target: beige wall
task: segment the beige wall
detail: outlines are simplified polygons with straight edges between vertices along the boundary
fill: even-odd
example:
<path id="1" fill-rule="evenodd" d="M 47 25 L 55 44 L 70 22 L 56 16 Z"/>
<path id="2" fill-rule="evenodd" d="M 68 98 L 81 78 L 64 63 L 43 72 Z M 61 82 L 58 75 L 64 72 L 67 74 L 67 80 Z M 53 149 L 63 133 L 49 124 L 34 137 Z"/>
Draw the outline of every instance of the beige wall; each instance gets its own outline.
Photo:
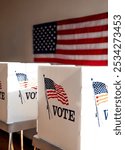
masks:
<path id="1" fill-rule="evenodd" d="M 63 19 L 79 17 L 108 11 L 108 0 L 0 0 L 0 61 L 17 61 L 28 62 L 32 62 L 33 58 L 32 51 L 33 51 L 32 44 L 32 28 L 33 24 L 59 20 Z"/>

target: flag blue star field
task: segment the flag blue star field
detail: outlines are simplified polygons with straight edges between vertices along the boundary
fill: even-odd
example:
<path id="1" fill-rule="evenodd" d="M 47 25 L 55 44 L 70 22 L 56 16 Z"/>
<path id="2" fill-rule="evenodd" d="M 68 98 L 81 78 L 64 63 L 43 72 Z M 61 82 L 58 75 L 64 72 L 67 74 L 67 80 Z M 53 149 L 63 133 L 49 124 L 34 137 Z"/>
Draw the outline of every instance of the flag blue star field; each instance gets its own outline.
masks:
<path id="1" fill-rule="evenodd" d="M 56 84 L 52 79 L 48 78 L 44 78 L 46 93 L 47 95 L 47 99 L 54 99 L 55 98 L 63 104 L 68 105 L 69 105 L 68 98 L 68 97 L 64 89 L 61 85 Z"/>
<path id="2" fill-rule="evenodd" d="M 35 25 L 33 27 L 33 44 L 34 58 L 34 62 L 41 62 L 54 63 L 67 64 L 80 65 L 101 66 L 106 66 L 108 63 L 108 13 L 106 12 L 107 13 L 96 14 L 94 15 L 77 18 L 58 21 L 46 23 Z"/>
<path id="3" fill-rule="evenodd" d="M 107 85 L 106 87 L 105 83 L 99 82 L 93 82 L 93 86 L 96 100 L 96 105 L 99 105 L 100 104 L 108 101 L 108 94 Z"/>

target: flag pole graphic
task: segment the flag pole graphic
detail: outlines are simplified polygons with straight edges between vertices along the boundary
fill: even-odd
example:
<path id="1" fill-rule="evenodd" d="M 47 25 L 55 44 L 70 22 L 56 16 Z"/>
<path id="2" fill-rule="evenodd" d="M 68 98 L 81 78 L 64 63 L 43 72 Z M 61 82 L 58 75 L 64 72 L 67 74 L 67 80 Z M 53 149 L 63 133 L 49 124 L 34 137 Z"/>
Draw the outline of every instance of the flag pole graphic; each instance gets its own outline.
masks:
<path id="1" fill-rule="evenodd" d="M 23 98 L 25 102 L 25 100 L 22 95 L 20 88 L 19 90 L 19 96 L 21 100 L 22 105 L 23 103 Z M 18 76 L 17 79 L 18 80 Z M 16 71 L 15 72 L 16 74 Z M 17 74 L 16 75 L 17 77 Z M 19 82 L 20 81 L 18 81 L 18 82 Z"/>
<path id="2" fill-rule="evenodd" d="M 96 100 L 94 95 L 95 102 L 96 112 L 96 116 L 98 121 L 98 125 L 100 128 L 100 124 L 99 113 L 98 108 L 96 104 Z M 92 84 L 93 87 L 93 78 L 91 78 Z M 93 89 L 94 91 L 94 88 Z"/>
<path id="3" fill-rule="evenodd" d="M 45 75 L 43 75 L 44 81 L 45 94 L 46 98 L 47 107 L 49 119 L 51 119 L 50 114 L 52 116 L 49 104 L 47 95 L 46 90 L 45 79 Z"/>

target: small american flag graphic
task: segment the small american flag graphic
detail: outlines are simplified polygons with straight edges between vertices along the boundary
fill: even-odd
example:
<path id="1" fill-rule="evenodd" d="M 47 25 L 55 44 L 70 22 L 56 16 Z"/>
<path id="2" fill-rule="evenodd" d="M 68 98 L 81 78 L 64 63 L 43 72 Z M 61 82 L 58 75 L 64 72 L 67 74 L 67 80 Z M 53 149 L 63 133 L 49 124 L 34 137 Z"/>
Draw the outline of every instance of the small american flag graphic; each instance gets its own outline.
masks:
<path id="1" fill-rule="evenodd" d="M 99 105 L 100 104 L 108 101 L 108 92 L 106 84 L 101 82 L 93 82 L 94 94 L 95 92 L 96 105 Z"/>
<path id="2" fill-rule="evenodd" d="M 21 89 L 30 88 L 37 90 L 37 83 L 36 82 L 30 83 L 29 83 L 27 75 L 23 73 L 16 73 L 17 78 L 20 85 L 20 87 Z"/>
<path id="3" fill-rule="evenodd" d="M 16 73 L 17 79 L 20 85 L 20 88 L 23 89 L 30 87 L 29 86 L 27 75 L 23 73 Z"/>
<path id="4" fill-rule="evenodd" d="M 44 80 L 45 84 L 45 88 L 47 96 L 47 99 L 51 99 L 55 98 L 60 102 L 63 104 L 68 105 L 69 105 L 68 98 L 68 97 L 64 89 L 61 85 L 56 84 L 52 79 L 48 78 L 45 77 Z"/>
<path id="5" fill-rule="evenodd" d="M 107 12 L 105 13 L 97 14 L 89 16 L 64 20 L 46 23 L 35 25 L 33 27 L 33 44 L 34 62 L 45 62 L 50 63 L 69 64 L 78 65 L 99 66 L 107 66 L 108 64 L 108 14 Z"/>

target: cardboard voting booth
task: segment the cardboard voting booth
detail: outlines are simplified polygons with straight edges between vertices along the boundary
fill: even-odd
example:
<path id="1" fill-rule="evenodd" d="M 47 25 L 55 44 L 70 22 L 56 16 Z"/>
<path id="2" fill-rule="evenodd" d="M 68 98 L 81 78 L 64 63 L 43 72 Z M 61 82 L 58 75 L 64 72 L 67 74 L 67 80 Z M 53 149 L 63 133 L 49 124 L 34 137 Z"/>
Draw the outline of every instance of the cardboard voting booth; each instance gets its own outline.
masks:
<path id="1" fill-rule="evenodd" d="M 37 72 L 38 66 L 37 64 L 29 63 L 0 63 L 0 121 L 2 121 L 6 123 L 11 123 L 16 122 L 29 120 L 36 119 L 37 117 L 38 106 L 37 99 Z"/>
<path id="2" fill-rule="evenodd" d="M 86 67 L 64 66 L 55 66 L 43 67 L 39 66 L 38 73 L 38 103 L 39 101 L 38 110 L 38 137 L 45 140 L 50 143 L 59 147 L 64 150 L 87 150 L 94 149 L 99 150 L 101 145 L 102 150 L 104 147 L 103 141 L 104 143 L 106 133 L 108 116 L 108 84 L 110 80 L 108 77 L 108 67 Z M 103 148 L 102 147 L 103 143 Z"/>

